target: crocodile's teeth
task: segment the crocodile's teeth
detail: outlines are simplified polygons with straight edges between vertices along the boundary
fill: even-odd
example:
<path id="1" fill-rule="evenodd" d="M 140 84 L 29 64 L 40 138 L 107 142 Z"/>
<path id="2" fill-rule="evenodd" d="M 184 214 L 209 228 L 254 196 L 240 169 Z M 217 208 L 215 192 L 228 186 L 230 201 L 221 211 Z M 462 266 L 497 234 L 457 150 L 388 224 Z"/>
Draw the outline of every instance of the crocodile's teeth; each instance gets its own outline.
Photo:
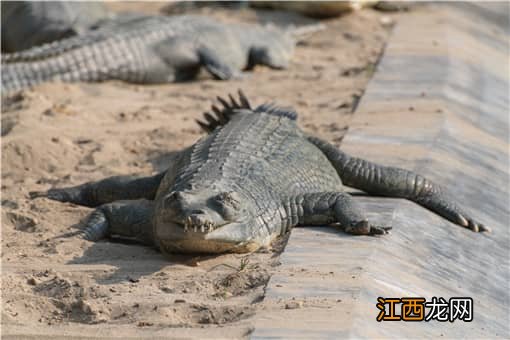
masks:
<path id="1" fill-rule="evenodd" d="M 184 227 L 184 232 L 188 232 L 188 224 L 185 224 Z"/>
<path id="2" fill-rule="evenodd" d="M 194 225 L 194 232 L 197 232 L 197 227 L 198 226 Z"/>
<path id="3" fill-rule="evenodd" d="M 208 228 L 208 231 L 211 232 L 213 231 L 213 227 L 211 223 Z"/>
<path id="4" fill-rule="evenodd" d="M 204 233 L 205 231 L 205 227 L 202 223 L 201 228 L 201 232 Z"/>

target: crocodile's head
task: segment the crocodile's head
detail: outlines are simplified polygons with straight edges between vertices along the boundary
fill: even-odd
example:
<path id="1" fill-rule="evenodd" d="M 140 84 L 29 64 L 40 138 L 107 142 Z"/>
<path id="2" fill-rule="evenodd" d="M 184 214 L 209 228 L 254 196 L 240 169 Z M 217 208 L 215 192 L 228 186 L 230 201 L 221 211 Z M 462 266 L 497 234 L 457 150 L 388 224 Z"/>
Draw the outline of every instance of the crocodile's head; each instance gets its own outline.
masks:
<path id="1" fill-rule="evenodd" d="M 235 191 L 220 191 L 208 188 L 203 190 L 185 191 L 174 191 L 163 197 L 158 205 L 155 223 L 155 236 L 164 250 L 171 252 L 217 253 L 229 251 L 240 252 L 256 250 L 261 244 L 258 229 L 254 219 L 255 205 Z"/>

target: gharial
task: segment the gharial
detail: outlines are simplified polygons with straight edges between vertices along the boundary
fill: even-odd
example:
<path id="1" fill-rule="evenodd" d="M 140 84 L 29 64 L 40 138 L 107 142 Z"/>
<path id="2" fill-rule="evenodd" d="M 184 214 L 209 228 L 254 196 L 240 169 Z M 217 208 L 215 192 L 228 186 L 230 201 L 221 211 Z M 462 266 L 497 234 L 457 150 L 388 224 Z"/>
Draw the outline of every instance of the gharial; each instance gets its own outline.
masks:
<path id="1" fill-rule="evenodd" d="M 223 252 L 247 252 L 269 245 L 272 240 L 298 225 L 338 224 L 348 233 L 359 235 L 372 235 L 385 234 L 390 227 L 376 226 L 369 222 L 353 197 L 344 191 L 343 184 L 372 194 L 410 199 L 455 223 L 476 232 L 489 231 L 487 227 L 475 221 L 454 202 L 443 189 L 420 175 L 398 168 L 381 166 L 346 154 L 327 142 L 306 134 L 297 127 L 295 111 L 266 103 L 254 109 L 240 90 L 238 100 L 231 96 L 229 101 L 218 97 L 223 107 L 212 106 L 212 113 L 205 113 L 205 122 L 199 121 L 200 125 L 208 134 L 180 153 L 166 171 L 153 176 L 140 178 L 119 176 L 66 188 L 57 188 L 42 192 L 31 192 L 31 198 L 46 197 L 54 200 L 98 208 L 91 213 L 83 233 L 86 240 L 97 240 L 109 236 L 133 238 L 144 243 L 158 246 L 162 252 L 218 253 Z"/>
<path id="2" fill-rule="evenodd" d="M 135 83 L 148 84 L 164 83 L 187 80 L 195 77 L 203 65 L 216 79 L 228 79 L 239 76 L 242 70 L 251 68 L 257 65 L 265 65 L 276 69 L 287 68 L 297 39 L 314 31 L 322 29 L 323 25 L 313 25 L 283 30 L 275 27 L 244 24 L 225 24 L 206 17 L 191 15 L 169 17 L 161 16 L 141 16 L 115 20 L 95 30 L 73 37 L 15 53 L 2 55 L 2 91 L 7 93 L 36 85 L 43 82 L 58 80 L 66 82 L 118 80 Z"/>

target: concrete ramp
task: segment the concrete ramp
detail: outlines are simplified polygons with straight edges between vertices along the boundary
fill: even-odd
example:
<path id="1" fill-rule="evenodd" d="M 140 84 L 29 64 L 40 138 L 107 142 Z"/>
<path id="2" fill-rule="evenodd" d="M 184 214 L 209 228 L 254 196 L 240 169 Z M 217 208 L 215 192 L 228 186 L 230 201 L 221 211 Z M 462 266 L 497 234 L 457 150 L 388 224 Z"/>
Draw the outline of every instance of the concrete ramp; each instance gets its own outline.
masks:
<path id="1" fill-rule="evenodd" d="M 379 66 L 361 102 L 342 147 L 348 153 L 380 163 L 413 170 L 447 187 L 472 216 L 493 228 L 492 234 L 477 234 L 452 224 L 408 200 L 359 197 L 372 221 L 393 226 L 393 232 L 385 237 L 352 237 L 328 228 L 299 228 L 294 230 L 281 260 L 281 271 L 272 277 L 267 289 L 266 304 L 288 304 L 289 308 L 258 315 L 253 338 L 404 338 L 430 337 L 437 338 L 510 338 L 509 261 L 510 252 L 509 173 L 509 17 L 508 2 L 492 6 L 476 4 L 442 5 L 418 10 L 402 18 L 395 30 Z M 377 298 L 425 297 L 429 302 L 432 297 L 471 297 L 473 301 L 473 321 L 431 322 L 375 321 L 379 311 L 376 306 Z"/>

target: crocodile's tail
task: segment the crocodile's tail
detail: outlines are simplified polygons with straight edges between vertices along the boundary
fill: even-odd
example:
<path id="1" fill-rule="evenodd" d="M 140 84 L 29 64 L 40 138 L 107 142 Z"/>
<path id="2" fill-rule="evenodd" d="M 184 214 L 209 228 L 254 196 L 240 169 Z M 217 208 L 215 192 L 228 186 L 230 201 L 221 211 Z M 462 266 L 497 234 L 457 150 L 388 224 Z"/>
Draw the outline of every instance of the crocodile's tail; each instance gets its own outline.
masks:
<path id="1" fill-rule="evenodd" d="M 74 53 L 74 55 L 67 54 L 39 61 L 12 63 L 2 64 L 2 93 L 7 94 L 16 91 L 34 86 L 44 82 L 55 81 L 71 82 L 86 81 L 102 81 L 110 78 L 108 71 L 112 68 L 101 67 L 92 61 L 85 60 L 85 54 L 80 59 L 77 55 L 81 53 Z"/>
<path id="2" fill-rule="evenodd" d="M 23 51 L 7 54 L 2 54 L 2 94 L 7 94 L 45 82 L 59 79 L 63 81 L 77 81 L 82 79 L 80 72 L 73 72 L 73 63 L 75 64 L 81 48 L 89 43 L 102 39 L 99 35 L 88 35 L 86 36 L 77 36 L 46 44 Z"/>
<path id="3" fill-rule="evenodd" d="M 2 63 L 2 92 L 7 93 L 34 86 L 41 83 L 50 81 L 77 82 L 98 82 L 110 79 L 117 79 L 137 83 L 143 82 L 145 75 L 143 71 L 145 59 L 136 51 L 137 47 L 133 45 L 115 45 L 115 41 L 108 40 L 98 45 L 84 46 L 50 58 L 23 62 Z"/>
<path id="4" fill-rule="evenodd" d="M 22 51 L 12 53 L 2 54 L 1 60 L 2 64 L 12 63 L 27 62 L 39 61 L 57 56 L 77 48 L 102 40 L 106 38 L 99 30 L 97 33 L 90 33 L 86 35 L 72 37 L 65 39 L 56 41 Z"/>
<path id="5" fill-rule="evenodd" d="M 39 73 L 37 69 L 33 69 L 31 64 L 2 64 L 2 96 L 7 95 L 13 92 L 34 86 L 45 81 L 44 75 Z"/>

